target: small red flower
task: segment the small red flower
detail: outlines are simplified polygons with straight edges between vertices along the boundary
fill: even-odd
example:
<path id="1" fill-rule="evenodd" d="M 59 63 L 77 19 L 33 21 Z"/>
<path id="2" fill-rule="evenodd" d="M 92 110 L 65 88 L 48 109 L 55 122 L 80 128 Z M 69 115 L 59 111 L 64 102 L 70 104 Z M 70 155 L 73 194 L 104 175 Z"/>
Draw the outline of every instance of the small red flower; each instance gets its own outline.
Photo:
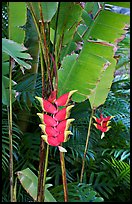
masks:
<path id="1" fill-rule="evenodd" d="M 105 118 L 104 119 L 103 114 L 100 114 L 100 118 L 96 118 L 94 115 L 93 117 L 97 123 L 94 123 L 95 127 L 101 131 L 102 132 L 101 139 L 104 137 L 104 132 L 107 132 L 111 127 L 112 126 L 108 126 L 110 122 L 110 119 L 114 117 L 115 116 L 109 116 Z"/>

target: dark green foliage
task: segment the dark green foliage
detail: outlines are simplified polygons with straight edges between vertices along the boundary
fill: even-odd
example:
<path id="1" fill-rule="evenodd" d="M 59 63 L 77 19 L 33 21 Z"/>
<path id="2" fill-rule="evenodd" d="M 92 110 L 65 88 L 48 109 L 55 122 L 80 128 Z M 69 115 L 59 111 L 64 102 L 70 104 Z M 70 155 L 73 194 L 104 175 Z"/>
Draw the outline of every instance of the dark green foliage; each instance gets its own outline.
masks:
<path id="1" fill-rule="evenodd" d="M 6 172 L 8 168 L 9 162 L 9 135 L 8 137 L 9 132 L 8 125 L 7 110 L 5 106 L 2 106 L 2 168 L 4 172 Z M 21 138 L 22 133 L 17 125 L 15 121 L 13 121 L 13 147 L 14 151 L 13 154 L 15 163 L 18 159 L 19 151 L 19 145 Z"/>
<path id="2" fill-rule="evenodd" d="M 76 182 L 72 183 L 69 183 L 68 186 L 68 193 L 69 197 L 68 201 L 71 202 L 103 202 L 103 198 L 101 197 L 100 196 L 91 186 L 92 185 L 81 183 L 83 184 L 79 184 Z M 63 202 L 63 186 L 61 185 L 56 187 L 51 191 L 55 197 L 58 203 L 59 202 Z"/>

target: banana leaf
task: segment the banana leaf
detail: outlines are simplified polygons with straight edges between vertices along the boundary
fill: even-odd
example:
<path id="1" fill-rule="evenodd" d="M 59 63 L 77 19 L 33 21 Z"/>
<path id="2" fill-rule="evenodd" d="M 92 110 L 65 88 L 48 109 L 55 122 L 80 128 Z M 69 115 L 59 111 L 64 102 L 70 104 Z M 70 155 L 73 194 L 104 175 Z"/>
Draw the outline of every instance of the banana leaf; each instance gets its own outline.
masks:
<path id="1" fill-rule="evenodd" d="M 18 178 L 23 187 L 27 192 L 34 200 L 35 202 L 37 199 L 37 193 L 38 179 L 36 175 L 28 168 L 25 169 L 21 171 L 16 172 Z M 45 187 L 45 202 L 56 202 L 56 200 L 55 199 L 47 188 L 51 186 L 51 184 L 46 184 Z M 47 178 L 48 180 L 48 177 Z"/>

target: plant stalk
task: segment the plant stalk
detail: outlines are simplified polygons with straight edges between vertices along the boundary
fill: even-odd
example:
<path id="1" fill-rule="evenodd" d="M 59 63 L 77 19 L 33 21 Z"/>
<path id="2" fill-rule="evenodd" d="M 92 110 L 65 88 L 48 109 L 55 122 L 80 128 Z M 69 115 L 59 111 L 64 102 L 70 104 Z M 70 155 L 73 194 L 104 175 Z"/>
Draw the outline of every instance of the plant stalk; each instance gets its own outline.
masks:
<path id="1" fill-rule="evenodd" d="M 9 79 L 9 107 L 7 107 L 8 111 L 8 116 L 9 132 L 9 153 L 10 157 L 9 161 L 10 171 L 10 199 L 12 203 L 13 201 L 13 151 L 12 136 L 12 70 L 14 61 L 13 58 L 10 57 L 10 64 Z"/>
<path id="2" fill-rule="evenodd" d="M 67 185 L 66 172 L 65 163 L 64 156 L 64 152 L 60 152 L 60 160 L 61 164 L 62 176 L 63 185 L 64 195 L 64 202 L 68 202 L 68 190 Z"/>
<path id="3" fill-rule="evenodd" d="M 49 145 L 47 144 L 46 152 L 45 161 L 44 175 L 43 184 L 43 186 L 44 192 L 45 190 L 46 176 L 47 172 L 48 161 L 49 149 Z M 45 199 L 45 193 L 44 194 L 44 201 Z"/>
<path id="4" fill-rule="evenodd" d="M 85 163 L 86 156 L 88 148 L 88 144 L 89 140 L 91 127 L 93 114 L 94 114 L 94 109 L 92 109 L 92 110 L 89 123 L 87 135 L 86 143 L 85 147 L 84 154 L 82 162 L 82 166 L 80 179 L 80 183 L 82 183 L 84 171 Z"/>
<path id="5" fill-rule="evenodd" d="M 43 139 L 41 137 L 40 142 L 40 151 L 39 162 L 39 166 L 38 181 L 38 187 L 37 198 L 37 202 L 43 202 L 44 198 L 44 190 L 43 186 L 44 172 L 45 156 L 45 143 Z"/>

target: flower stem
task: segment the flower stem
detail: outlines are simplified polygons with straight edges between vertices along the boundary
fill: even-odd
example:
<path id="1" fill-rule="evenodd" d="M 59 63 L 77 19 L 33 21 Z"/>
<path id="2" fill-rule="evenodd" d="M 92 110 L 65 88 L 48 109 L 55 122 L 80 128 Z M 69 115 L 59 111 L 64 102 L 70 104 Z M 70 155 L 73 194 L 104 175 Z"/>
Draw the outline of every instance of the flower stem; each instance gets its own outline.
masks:
<path id="1" fill-rule="evenodd" d="M 46 176 L 47 172 L 48 161 L 49 149 L 49 145 L 47 144 L 46 152 L 45 159 L 45 164 L 44 173 L 43 186 L 44 192 L 45 190 Z M 45 199 L 45 192 L 44 194 L 44 201 Z"/>
<path id="2" fill-rule="evenodd" d="M 85 163 L 86 156 L 88 148 L 88 144 L 89 140 L 91 127 L 93 114 L 94 114 L 94 109 L 92 109 L 92 110 L 89 123 L 87 135 L 86 143 L 85 147 L 84 154 L 82 162 L 82 166 L 80 179 L 80 183 L 82 183 L 84 171 Z"/>
<path id="3" fill-rule="evenodd" d="M 10 199 L 12 203 L 13 201 L 13 152 L 12 137 L 12 70 L 14 61 L 13 58 L 10 58 L 10 65 L 9 80 L 10 78 L 9 83 L 9 107 L 7 106 L 8 111 L 8 115 L 9 131 L 9 149 L 10 159 L 9 163 L 10 169 Z"/>
<path id="4" fill-rule="evenodd" d="M 68 193 L 67 184 L 66 175 L 66 171 L 64 157 L 64 152 L 60 152 L 60 159 L 61 163 L 62 177 L 63 182 L 64 196 L 64 202 L 68 202 Z"/>

